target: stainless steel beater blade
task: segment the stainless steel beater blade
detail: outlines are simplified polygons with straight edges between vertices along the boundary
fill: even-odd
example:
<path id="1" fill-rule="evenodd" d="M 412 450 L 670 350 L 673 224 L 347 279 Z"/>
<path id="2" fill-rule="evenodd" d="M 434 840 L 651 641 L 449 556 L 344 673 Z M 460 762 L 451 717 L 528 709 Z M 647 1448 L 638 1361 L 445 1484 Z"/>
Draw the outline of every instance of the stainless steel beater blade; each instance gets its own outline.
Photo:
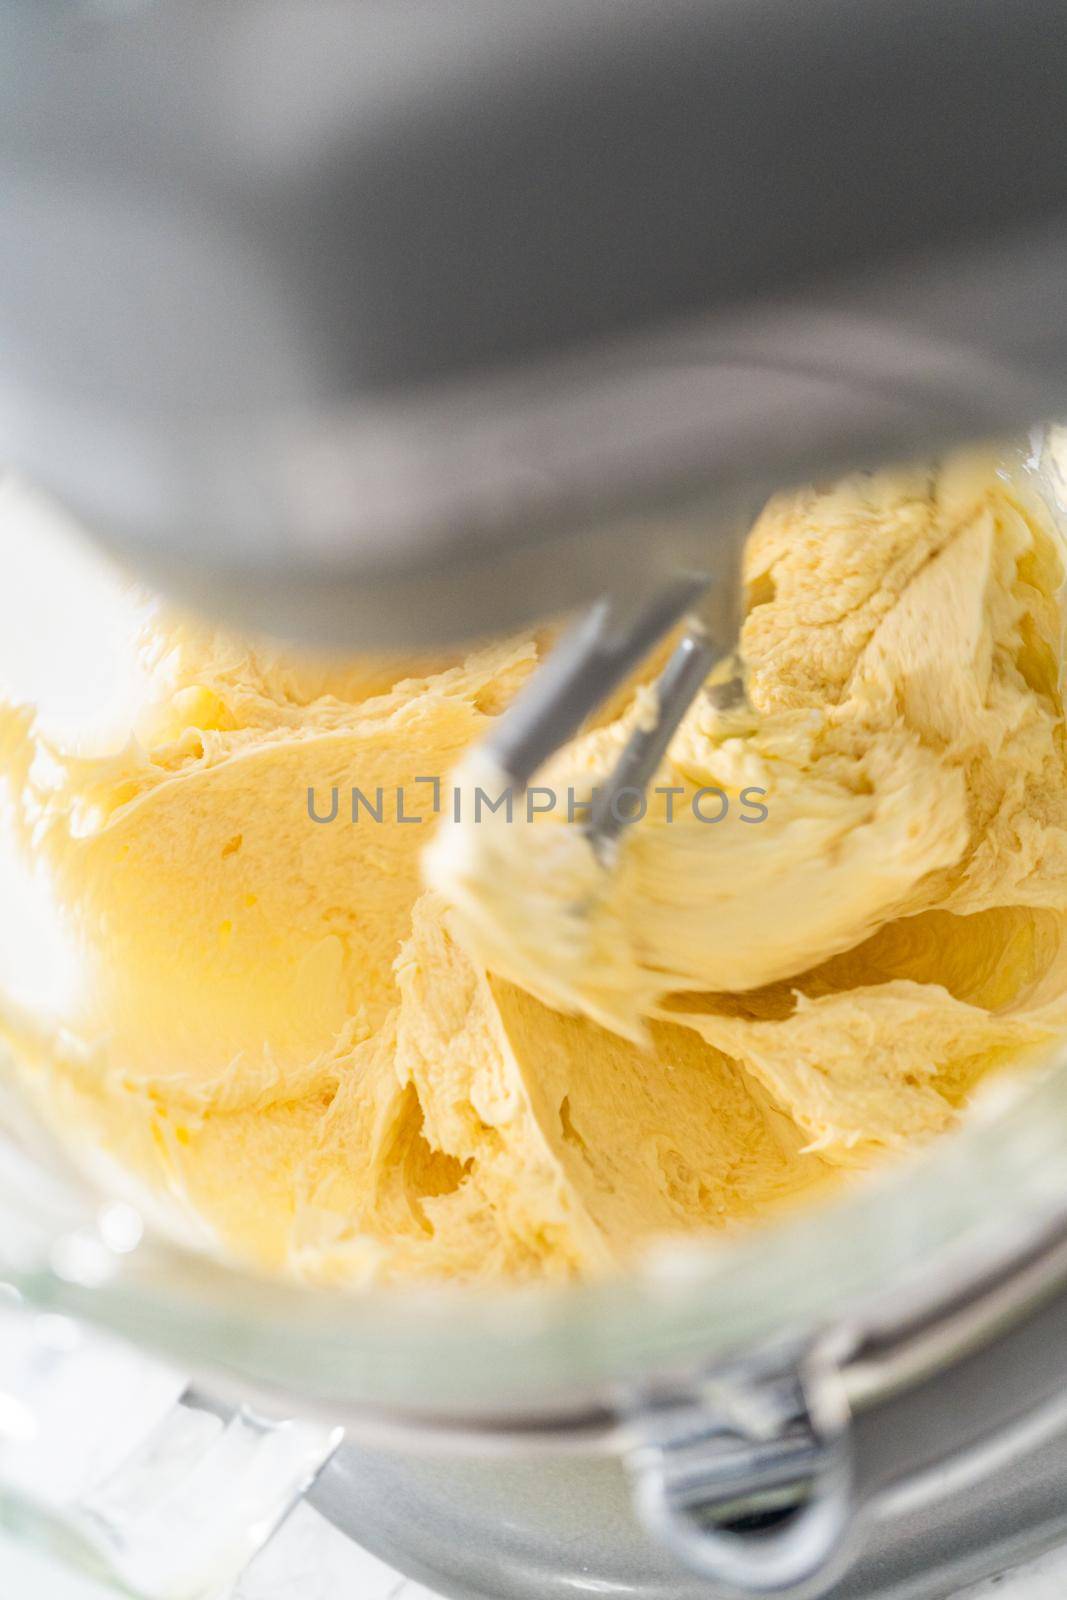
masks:
<path id="1" fill-rule="evenodd" d="M 722 652 L 698 623 L 680 641 L 654 688 L 657 704 L 655 721 L 635 728 L 607 782 L 596 792 L 586 833 L 598 856 L 608 866 L 621 833 L 644 812 L 644 796 L 681 721 Z M 632 796 L 636 804 L 627 803 Z"/>
<path id="2" fill-rule="evenodd" d="M 486 751 L 517 788 L 525 787 L 539 767 L 577 731 L 588 716 L 639 664 L 659 642 L 699 603 L 712 581 L 709 573 L 683 574 L 659 590 L 649 603 L 629 619 L 621 619 L 609 598 L 599 601 L 568 633 L 498 723 L 485 745 Z M 694 683 L 689 699 L 700 685 Z"/>

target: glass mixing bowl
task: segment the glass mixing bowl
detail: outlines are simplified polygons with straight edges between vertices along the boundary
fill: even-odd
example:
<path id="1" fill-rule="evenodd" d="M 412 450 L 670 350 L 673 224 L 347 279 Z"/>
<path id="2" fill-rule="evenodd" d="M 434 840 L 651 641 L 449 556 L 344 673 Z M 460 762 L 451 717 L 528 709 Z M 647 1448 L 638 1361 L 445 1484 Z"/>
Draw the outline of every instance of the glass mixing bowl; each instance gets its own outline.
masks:
<path id="1" fill-rule="evenodd" d="M 625 1458 L 641 1513 L 659 1536 L 726 1593 L 796 1593 L 833 1573 L 862 1509 L 882 1496 L 926 1493 L 950 1459 L 959 1482 L 995 1471 L 996 1451 L 1057 1425 L 1067 1371 L 1067 1044 L 1043 1070 L 988 1087 L 960 1131 L 798 1215 L 723 1242 L 676 1242 L 618 1279 L 559 1288 L 326 1291 L 255 1276 L 186 1247 L 105 1187 L 91 1184 L 10 1087 L 0 1105 L 0 1272 L 11 1306 L 1 1323 L 47 1354 L 35 1357 L 18 1344 L 26 1386 L 0 1395 L 0 1495 L 9 1519 L 143 1594 L 206 1595 L 243 1562 L 336 1448 L 341 1427 L 350 1439 L 452 1453 L 604 1452 Z M 144 1408 L 154 1445 L 137 1435 L 101 1497 L 98 1474 L 52 1495 L 26 1453 L 42 1449 L 45 1401 L 74 1345 L 55 1338 L 65 1319 L 125 1340 L 148 1361 Z M 198 1559 L 177 1563 L 175 1537 L 162 1540 L 148 1465 L 171 1453 L 170 1494 L 191 1410 L 184 1375 L 193 1375 L 196 1414 L 213 1416 L 232 1453 L 189 1487 L 184 1521 L 166 1513 Z M 120 1394 L 134 1379 L 108 1376 L 102 1358 L 84 1376 Z M 1047 447 L 1040 467 L 1051 489 L 1059 481 Z M 930 1407 L 931 1385 L 953 1405 Z"/>

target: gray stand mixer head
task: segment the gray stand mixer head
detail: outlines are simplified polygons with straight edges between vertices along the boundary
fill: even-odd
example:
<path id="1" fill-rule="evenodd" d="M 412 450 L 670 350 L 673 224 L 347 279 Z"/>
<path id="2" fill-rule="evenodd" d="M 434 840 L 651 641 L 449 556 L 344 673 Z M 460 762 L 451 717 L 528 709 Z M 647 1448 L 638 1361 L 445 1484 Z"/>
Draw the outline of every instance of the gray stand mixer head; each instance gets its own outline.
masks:
<path id="1" fill-rule="evenodd" d="M 715 537 L 781 482 L 999 432 L 1053 412 L 1067 394 L 1067 17 L 1057 0 L 866 0 L 591 0 L 164 0 L 129 6 L 43 1 L 0 11 L 0 455 L 52 490 L 143 574 L 186 600 L 316 645 L 414 648 L 508 627 L 613 591 L 638 596 L 676 567 L 714 566 Z"/>

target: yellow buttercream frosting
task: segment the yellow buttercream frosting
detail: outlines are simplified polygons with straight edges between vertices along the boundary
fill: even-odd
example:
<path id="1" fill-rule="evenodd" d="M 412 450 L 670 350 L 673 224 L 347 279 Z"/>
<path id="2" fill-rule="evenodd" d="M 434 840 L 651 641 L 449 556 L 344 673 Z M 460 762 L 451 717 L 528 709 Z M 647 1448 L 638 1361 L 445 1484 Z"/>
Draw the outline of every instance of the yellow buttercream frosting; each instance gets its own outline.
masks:
<path id="1" fill-rule="evenodd" d="M 546 651 L 534 634 L 425 662 L 307 661 L 178 620 L 150 602 L 128 597 L 115 674 L 138 691 L 105 725 L 53 716 L 42 695 L 7 671 L 0 720 L 5 870 L 25 895 L 0 954 L 0 1019 L 27 1088 L 79 1148 L 169 1198 L 214 1246 L 262 1267 L 332 1283 L 442 1276 L 497 1280 L 611 1271 L 656 1237 L 751 1223 L 951 1126 L 988 1071 L 1045 1050 L 1067 1023 L 1067 771 L 1061 694 L 1064 548 L 1055 518 L 1025 475 L 976 456 L 785 495 L 770 503 L 747 543 L 744 633 L 750 707 L 725 713 L 700 696 L 672 744 L 647 815 L 625 832 L 615 872 L 597 862 L 562 797 L 587 798 L 648 706 L 642 689 L 558 755 L 538 783 L 554 810 L 472 813 L 471 792 L 497 780 L 476 747 Z M 0 561 L 18 563 L 22 530 L 13 504 L 0 519 Z M 48 566 L 37 577 L 42 617 L 56 597 Z M 78 591 L 65 602 L 92 639 Z"/>

